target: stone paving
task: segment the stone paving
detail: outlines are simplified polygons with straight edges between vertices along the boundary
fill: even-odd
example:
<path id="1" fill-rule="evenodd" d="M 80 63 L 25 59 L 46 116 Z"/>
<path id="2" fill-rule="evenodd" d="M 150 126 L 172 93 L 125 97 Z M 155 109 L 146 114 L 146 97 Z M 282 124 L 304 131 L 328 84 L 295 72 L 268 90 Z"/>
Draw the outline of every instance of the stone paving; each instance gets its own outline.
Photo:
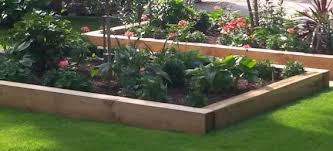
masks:
<path id="1" fill-rule="evenodd" d="M 219 6 L 223 8 L 229 8 L 232 10 L 238 11 L 242 14 L 244 15 L 248 15 L 248 12 L 246 0 L 201 0 L 203 1 L 196 4 L 195 3 L 195 7 L 196 7 L 203 10 L 212 10 L 215 6 Z M 296 11 L 297 10 L 301 10 L 300 11 L 311 6 L 310 4 L 311 0 L 285 0 L 284 5 L 286 9 L 287 13 L 287 14 L 291 15 L 295 13 Z M 278 2 L 278 0 L 274 0 L 274 2 Z M 260 0 L 262 1 L 264 0 Z"/>

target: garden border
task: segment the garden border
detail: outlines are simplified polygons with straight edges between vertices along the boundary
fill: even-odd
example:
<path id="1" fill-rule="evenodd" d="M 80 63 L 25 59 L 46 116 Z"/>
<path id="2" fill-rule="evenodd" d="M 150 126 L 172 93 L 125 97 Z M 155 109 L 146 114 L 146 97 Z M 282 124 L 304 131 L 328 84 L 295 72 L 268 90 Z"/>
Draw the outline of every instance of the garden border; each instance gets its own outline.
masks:
<path id="1" fill-rule="evenodd" d="M 138 48 L 145 48 L 149 47 L 152 51 L 158 51 L 164 47 L 165 43 L 170 47 L 174 47 L 181 51 L 197 50 L 201 52 L 202 54 L 219 57 L 223 57 L 232 54 L 241 55 L 245 55 L 257 60 L 263 60 L 267 59 L 272 61 L 277 64 L 285 64 L 289 61 L 294 61 L 296 60 L 303 63 L 307 67 L 311 68 L 326 69 L 333 73 L 333 55 L 314 54 L 298 52 L 283 51 L 266 49 L 248 48 L 234 47 L 216 44 L 197 43 L 185 42 L 178 42 L 168 41 L 167 44 L 165 39 L 141 38 L 131 37 L 130 40 L 127 36 L 119 35 L 111 35 L 111 41 L 112 47 L 118 46 L 118 42 L 123 45 L 130 44 L 136 42 Z M 103 46 L 103 35 L 101 30 L 89 32 L 84 34 L 92 43 L 98 46 Z M 127 26 L 118 26 L 110 29 L 114 33 L 120 33 L 124 31 Z M 330 75 L 330 80 L 333 80 L 333 74 Z"/>
<path id="2" fill-rule="evenodd" d="M 19 108 L 30 111 L 56 113 L 71 117 L 113 122 L 126 124 L 131 126 L 172 131 L 203 134 L 210 130 L 224 127 L 236 122 L 246 119 L 252 116 L 293 101 L 322 89 L 329 87 L 329 71 L 325 70 L 306 68 L 307 73 L 276 82 L 260 89 L 251 91 L 216 103 L 202 108 L 196 108 L 170 104 L 141 100 L 101 94 L 82 92 L 28 84 L 5 81 L 0 81 L 0 106 Z"/>

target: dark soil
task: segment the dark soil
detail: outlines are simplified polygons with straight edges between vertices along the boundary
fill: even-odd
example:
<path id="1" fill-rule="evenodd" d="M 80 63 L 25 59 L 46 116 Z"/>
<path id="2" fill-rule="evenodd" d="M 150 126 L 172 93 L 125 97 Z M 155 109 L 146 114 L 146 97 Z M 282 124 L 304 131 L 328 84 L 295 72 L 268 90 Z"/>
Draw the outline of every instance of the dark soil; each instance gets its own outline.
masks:
<path id="1" fill-rule="evenodd" d="M 273 83 L 273 81 L 261 81 L 259 82 L 254 84 L 250 83 L 245 80 L 239 80 L 238 85 L 238 89 L 231 90 L 223 92 L 224 93 L 214 94 L 210 94 L 212 93 L 207 94 L 208 100 L 208 105 L 242 94 L 252 90 L 258 89 Z M 119 96 L 118 92 L 120 91 L 120 87 L 114 79 L 107 80 L 103 79 L 100 77 L 94 77 L 92 80 L 93 84 L 93 88 L 92 92 L 95 93 L 105 94 L 110 95 Z M 165 100 L 165 104 L 166 103 L 189 106 L 189 105 L 185 100 L 186 95 L 188 91 L 184 88 L 175 88 L 169 87 L 168 90 L 168 100 Z M 83 64 L 78 67 L 79 72 L 80 72 L 87 75 L 88 77 L 90 74 L 90 70 L 97 65 L 98 65 L 102 62 L 97 61 L 97 62 Z M 275 80 L 275 82 L 281 80 L 282 78 L 280 77 Z M 277 70 L 277 72 L 282 72 L 278 70 Z"/>

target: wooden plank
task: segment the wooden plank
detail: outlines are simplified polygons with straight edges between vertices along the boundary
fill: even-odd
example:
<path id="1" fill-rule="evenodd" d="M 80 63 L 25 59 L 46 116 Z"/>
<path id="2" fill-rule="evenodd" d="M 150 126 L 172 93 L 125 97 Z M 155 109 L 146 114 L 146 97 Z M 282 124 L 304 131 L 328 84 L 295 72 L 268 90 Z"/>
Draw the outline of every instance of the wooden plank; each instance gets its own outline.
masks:
<path id="1" fill-rule="evenodd" d="M 196 108 L 155 102 L 93 93 L 89 93 L 55 88 L 26 84 L 4 81 L 0 81 L 0 106 L 6 106 L 24 109 L 31 111 L 56 113 L 71 117 L 123 123 L 132 126 L 172 131 L 203 134 L 212 129 L 217 128 L 222 128 L 228 125 L 248 118 L 252 116 L 270 109 L 298 99 L 304 95 L 308 95 L 321 89 L 329 87 L 329 73 L 327 70 L 315 69 L 310 69 L 306 68 L 307 74 L 296 76 L 274 83 L 261 89 L 251 91 L 247 93 L 221 101 L 203 108 Z"/>
<path id="2" fill-rule="evenodd" d="M 328 72 L 324 71 L 320 73 L 316 72 L 310 72 L 305 75 L 296 76 L 270 85 L 258 90 L 251 91 L 247 93 L 216 103 L 204 108 L 214 110 L 215 116 L 215 128 L 222 128 L 232 124 L 248 118 L 258 114 L 272 109 L 296 100 L 305 96 L 307 96 L 325 88 L 328 88 Z"/>
<path id="3" fill-rule="evenodd" d="M 25 84 L 4 81 L 0 81 L 0 105 L 24 109 L 31 111 L 56 113 L 71 117 L 123 123 L 132 126 L 164 130 L 192 133 L 197 133 L 202 134 L 213 128 L 213 113 L 207 109 L 194 108 L 169 104 L 140 100 L 126 98 L 99 94 L 81 92 L 47 87 Z"/>

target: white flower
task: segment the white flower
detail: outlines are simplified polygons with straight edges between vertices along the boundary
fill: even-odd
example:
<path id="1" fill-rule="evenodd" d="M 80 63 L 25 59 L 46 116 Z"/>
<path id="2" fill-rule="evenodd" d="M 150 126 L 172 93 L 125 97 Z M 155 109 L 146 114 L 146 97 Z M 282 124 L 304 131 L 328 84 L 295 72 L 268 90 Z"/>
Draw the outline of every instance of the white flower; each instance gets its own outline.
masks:
<path id="1" fill-rule="evenodd" d="M 279 38 L 283 41 L 286 41 L 288 38 L 285 36 L 283 36 Z"/>

